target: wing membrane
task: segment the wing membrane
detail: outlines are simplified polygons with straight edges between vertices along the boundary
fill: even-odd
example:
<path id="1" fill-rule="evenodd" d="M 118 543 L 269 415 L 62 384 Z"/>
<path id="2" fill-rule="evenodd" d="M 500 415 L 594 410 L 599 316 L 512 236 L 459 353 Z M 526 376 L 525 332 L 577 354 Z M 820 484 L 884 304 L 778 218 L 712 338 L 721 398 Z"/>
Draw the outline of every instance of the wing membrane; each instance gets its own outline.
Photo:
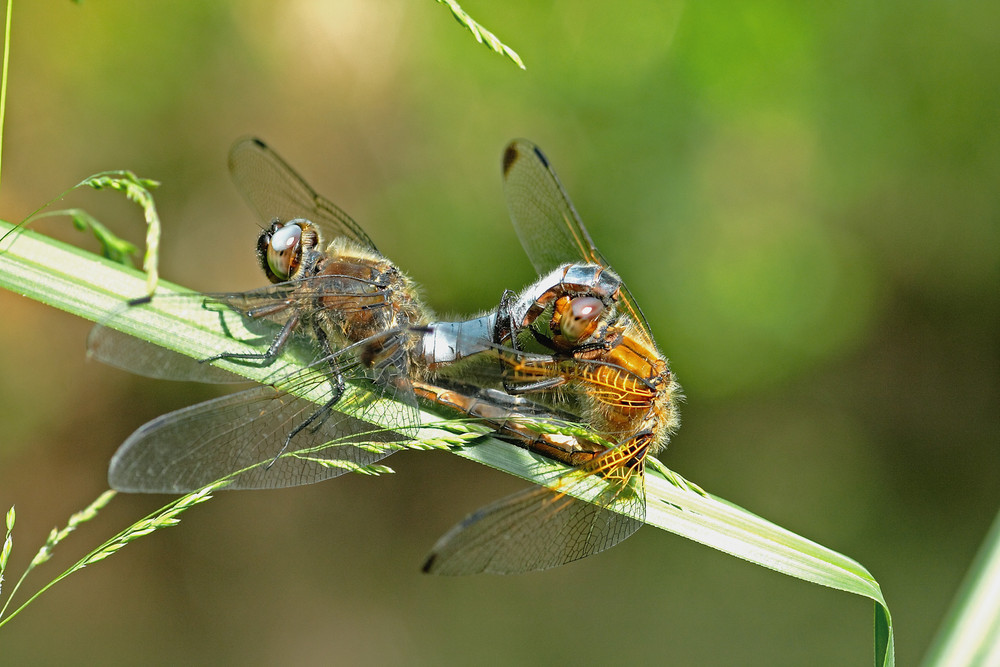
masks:
<path id="1" fill-rule="evenodd" d="M 281 380 L 274 386 L 258 386 L 163 415 L 142 426 L 124 442 L 113 457 L 108 476 L 112 487 L 123 491 L 177 493 L 192 490 L 236 472 L 229 489 L 277 488 L 318 482 L 347 472 L 355 465 L 368 465 L 394 452 L 390 444 L 410 439 L 416 432 L 418 417 L 412 389 L 404 380 L 388 387 L 364 378 L 350 360 L 337 370 L 351 379 L 345 393 L 327 375 L 330 365 L 347 356 L 339 352 L 334 360 L 326 358 Z M 353 415 L 338 411 L 347 408 Z"/>
<path id="2" fill-rule="evenodd" d="M 510 143 L 504 152 L 503 161 L 504 193 L 514 227 L 525 251 L 539 275 L 543 275 L 563 264 L 582 260 L 610 268 L 610 264 L 597 249 L 549 161 L 537 146 L 527 140 L 519 139 Z M 622 283 L 623 305 L 652 340 L 647 321 L 627 287 Z"/>
<path id="3" fill-rule="evenodd" d="M 294 343 L 309 366 L 272 382 L 272 386 L 259 386 L 164 415 L 142 426 L 120 447 L 111 464 L 109 479 L 118 490 L 173 493 L 189 491 L 238 471 L 230 488 L 273 488 L 311 483 L 341 475 L 353 465 L 368 465 L 392 453 L 392 448 L 368 447 L 366 443 L 389 443 L 407 440 L 415 434 L 418 420 L 415 397 L 408 381 L 405 350 L 407 331 L 397 329 L 383 332 L 323 356 L 319 346 L 303 332 L 296 332 Z M 246 381 L 219 368 L 99 325 L 92 332 L 88 342 L 92 356 L 116 366 L 155 377 L 206 382 Z M 223 305 L 219 301 L 243 310 L 273 305 L 275 292 L 281 294 L 281 284 L 245 293 L 206 295 L 164 295 L 174 314 L 204 317 L 216 327 L 241 324 L 266 329 L 251 350 L 266 346 L 279 328 L 275 322 L 246 321 L 246 314 Z M 399 351 L 388 356 L 388 364 L 369 368 L 362 359 L 369 345 Z M 350 410 L 352 417 L 333 408 Z"/>
<path id="4" fill-rule="evenodd" d="M 218 384 L 248 382 L 246 378 L 172 350 L 148 342 L 107 326 L 98 325 L 91 329 L 87 345 L 88 356 L 108 365 L 143 376 L 160 379 Z"/>
<path id="5" fill-rule="evenodd" d="M 290 433 L 320 409 L 314 402 L 258 385 L 250 389 L 169 413 L 149 422 L 131 435 L 113 456 L 109 472 L 109 483 L 117 490 L 133 492 L 180 493 L 191 491 L 236 472 L 229 489 L 278 488 L 312 483 L 335 477 L 351 470 L 348 464 L 367 465 L 393 453 L 391 448 L 372 448 L 371 443 L 389 443 L 405 440 L 406 436 L 334 411 L 314 429 L 307 427 L 292 436 L 287 451 L 283 447 Z"/>
<path id="6" fill-rule="evenodd" d="M 480 509 L 455 526 L 436 543 L 423 568 L 425 572 L 446 575 L 459 575 L 483 573 L 514 574 L 556 567 L 603 551 L 626 539 L 641 526 L 645 517 L 645 498 L 642 474 L 634 474 L 619 478 L 610 476 L 606 479 L 588 466 L 588 470 L 574 470 L 562 475 L 558 488 L 536 487 L 520 492 Z M 587 495 L 588 501 L 574 497 L 571 492 Z"/>
<path id="7" fill-rule="evenodd" d="M 539 275 L 543 275 L 568 262 L 583 260 L 608 266 L 592 242 L 568 196 L 544 155 L 537 146 L 525 140 L 515 140 L 505 150 L 503 164 L 505 197 L 514 226 L 526 252 Z"/>
<path id="8" fill-rule="evenodd" d="M 345 236 L 378 253 L 377 248 L 360 226 L 346 213 L 332 202 L 320 195 L 290 166 L 260 139 L 249 137 L 239 141 L 232 147 L 229 157 L 229 168 L 234 181 L 248 202 L 266 225 L 276 218 L 283 222 L 296 218 L 305 218 L 320 228 L 327 243 L 339 236 Z"/>
<path id="9" fill-rule="evenodd" d="M 130 305 L 93 327 L 88 337 L 88 355 L 106 364 L 148 377 L 163 379 L 212 383 L 245 382 L 244 378 L 196 359 L 147 342 L 116 330 L 116 321 L 125 316 L 136 317 L 136 309 L 153 308 L 170 314 L 170 320 L 175 318 L 202 323 L 206 329 L 232 337 L 236 331 L 252 333 L 252 339 L 234 341 L 234 348 L 226 352 L 247 352 L 245 345 L 266 350 L 289 317 L 309 311 L 317 301 L 337 304 L 337 313 L 347 316 L 362 311 L 369 315 L 378 309 L 392 308 L 391 293 L 357 277 L 324 274 L 295 281 L 269 285 L 245 292 L 223 293 L 158 294 L 135 305 Z M 292 331 L 291 340 L 303 362 L 310 363 L 318 358 L 318 347 L 307 331 Z M 146 329 L 165 327 L 161 321 L 150 320 Z"/>

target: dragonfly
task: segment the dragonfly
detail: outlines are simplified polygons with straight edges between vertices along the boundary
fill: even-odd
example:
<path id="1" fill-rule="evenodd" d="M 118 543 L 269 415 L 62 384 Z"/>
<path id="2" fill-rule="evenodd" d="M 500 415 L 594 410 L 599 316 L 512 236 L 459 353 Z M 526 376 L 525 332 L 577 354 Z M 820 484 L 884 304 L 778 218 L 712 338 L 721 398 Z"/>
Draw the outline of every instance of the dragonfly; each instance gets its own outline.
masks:
<path id="1" fill-rule="evenodd" d="M 514 227 L 534 267 L 543 278 L 522 296 L 505 298 L 495 316 L 493 346 L 487 352 L 503 365 L 503 389 L 511 398 L 527 396 L 566 408 L 610 445 L 572 437 L 539 452 L 573 466 L 544 486 L 532 487 L 477 510 L 447 532 L 432 549 L 423 571 L 436 574 L 515 573 L 551 568 L 597 553 L 620 543 L 640 528 L 645 517 L 644 473 L 646 457 L 663 449 L 680 422 L 676 407 L 681 392 L 638 304 L 596 247 L 549 162 L 537 145 L 517 139 L 504 150 L 502 165 L 505 196 Z M 502 425 L 509 424 L 514 414 L 497 414 L 495 405 L 460 391 L 437 390 L 417 384 L 418 393 Z"/>
<path id="2" fill-rule="evenodd" d="M 133 309 L 165 303 L 175 312 L 203 319 L 208 311 L 225 330 L 246 322 L 260 329 L 267 348 L 225 352 L 200 361 L 147 344 L 114 330 L 114 318 L 93 328 L 88 341 L 89 354 L 107 363 L 147 376 L 206 382 L 244 381 L 208 362 L 221 361 L 267 367 L 286 350 L 298 351 L 306 367 L 273 381 L 163 415 L 138 428 L 118 449 L 109 466 L 110 486 L 123 491 L 177 493 L 190 491 L 226 477 L 231 489 L 277 488 L 321 481 L 376 462 L 394 451 L 393 445 L 413 437 L 420 422 L 410 377 L 421 377 L 419 344 L 430 315 L 411 280 L 382 255 L 359 224 L 333 203 L 316 193 L 279 155 L 258 138 L 248 138 L 234 144 L 229 156 L 230 175 L 264 225 L 257 240 L 257 258 L 271 284 L 246 292 L 160 295 L 130 303 Z M 353 403 L 352 416 L 333 409 Z M 394 430 L 380 426 L 392 422 Z"/>

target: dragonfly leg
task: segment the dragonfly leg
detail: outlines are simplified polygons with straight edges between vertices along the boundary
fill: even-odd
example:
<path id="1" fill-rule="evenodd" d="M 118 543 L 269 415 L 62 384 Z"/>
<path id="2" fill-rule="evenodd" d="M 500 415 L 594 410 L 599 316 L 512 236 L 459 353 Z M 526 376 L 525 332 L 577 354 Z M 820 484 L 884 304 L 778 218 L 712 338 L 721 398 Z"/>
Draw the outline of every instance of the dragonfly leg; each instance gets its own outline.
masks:
<path id="1" fill-rule="evenodd" d="M 279 458 L 287 452 L 293 438 L 305 429 L 310 429 L 311 434 L 319 430 L 329 417 L 333 408 L 343 396 L 346 386 L 343 376 L 338 372 L 331 381 L 331 397 L 321 406 L 302 422 L 289 432 L 281 448 L 264 469 L 270 469 Z"/>
<path id="2" fill-rule="evenodd" d="M 291 335 L 300 322 L 299 314 L 293 314 L 285 323 L 273 340 L 266 351 L 262 353 L 243 353 L 223 352 L 204 359 L 199 363 L 208 363 L 220 360 L 255 362 L 263 367 L 270 365 L 281 353 L 290 339 Z"/>
<path id="3" fill-rule="evenodd" d="M 610 340 L 601 340 L 591 343 L 587 343 L 574 347 L 571 353 L 574 357 L 591 352 L 598 351 L 607 351 L 615 348 L 623 342 L 624 336 L 619 333 L 616 337 Z"/>
<path id="4" fill-rule="evenodd" d="M 550 391 L 563 385 L 569 380 L 562 376 L 555 376 L 529 383 L 514 384 L 504 379 L 504 390 L 513 395 L 525 394 L 542 391 Z"/>
<path id="5" fill-rule="evenodd" d="M 552 338 L 543 334 L 532 326 L 527 328 L 537 343 L 550 350 L 554 351 L 558 348 Z"/>

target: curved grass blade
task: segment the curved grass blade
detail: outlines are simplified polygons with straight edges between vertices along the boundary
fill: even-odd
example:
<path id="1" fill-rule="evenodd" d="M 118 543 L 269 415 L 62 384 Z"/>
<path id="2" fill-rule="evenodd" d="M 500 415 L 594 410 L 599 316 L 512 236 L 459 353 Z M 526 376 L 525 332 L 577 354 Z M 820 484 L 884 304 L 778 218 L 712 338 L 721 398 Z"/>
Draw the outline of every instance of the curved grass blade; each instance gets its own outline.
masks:
<path id="1" fill-rule="evenodd" d="M 943 623 L 923 663 L 928 667 L 945 667 L 949 665 L 991 665 L 1000 664 L 1000 513 L 998 513 Z"/>
<path id="2" fill-rule="evenodd" d="M 858 562 L 775 525 L 731 503 L 702 492 L 696 487 L 649 461 L 646 483 L 647 507 L 644 522 L 790 576 L 870 598 L 875 602 L 875 663 L 881 667 L 894 664 L 892 620 L 878 583 Z M 96 322 L 122 306 L 129 298 L 145 294 L 145 275 L 74 247 L 47 238 L 31 230 L 21 230 L 0 242 L 0 286 Z M 116 318 L 122 330 L 195 358 L 205 358 L 233 343 L 232 339 L 202 322 L 187 320 L 168 312 L 134 309 L 159 320 L 154 328 L 128 318 Z M 477 446 L 453 449 L 454 453 L 544 486 L 567 470 L 564 465 L 487 437 Z M 218 362 L 219 366 L 261 383 L 276 372 L 274 366 L 263 368 Z M 275 362 L 294 370 L 294 360 L 282 357 Z M 440 422 L 438 417 L 424 412 L 426 422 Z M 0 223 L 0 236 L 12 228 L 8 223 Z M 182 291 L 161 281 L 161 287 Z"/>

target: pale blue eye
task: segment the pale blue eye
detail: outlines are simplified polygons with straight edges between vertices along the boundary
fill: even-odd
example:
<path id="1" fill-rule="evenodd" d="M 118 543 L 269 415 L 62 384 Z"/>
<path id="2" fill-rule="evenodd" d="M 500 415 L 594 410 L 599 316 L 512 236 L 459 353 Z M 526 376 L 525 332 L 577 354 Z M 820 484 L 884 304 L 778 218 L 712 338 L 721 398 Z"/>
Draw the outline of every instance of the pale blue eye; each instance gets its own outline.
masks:
<path id="1" fill-rule="evenodd" d="M 297 224 L 290 223 L 278 229 L 272 235 L 267 250 L 267 260 L 269 268 L 280 280 L 288 279 L 293 273 L 299 262 L 302 233 L 302 228 Z"/>

